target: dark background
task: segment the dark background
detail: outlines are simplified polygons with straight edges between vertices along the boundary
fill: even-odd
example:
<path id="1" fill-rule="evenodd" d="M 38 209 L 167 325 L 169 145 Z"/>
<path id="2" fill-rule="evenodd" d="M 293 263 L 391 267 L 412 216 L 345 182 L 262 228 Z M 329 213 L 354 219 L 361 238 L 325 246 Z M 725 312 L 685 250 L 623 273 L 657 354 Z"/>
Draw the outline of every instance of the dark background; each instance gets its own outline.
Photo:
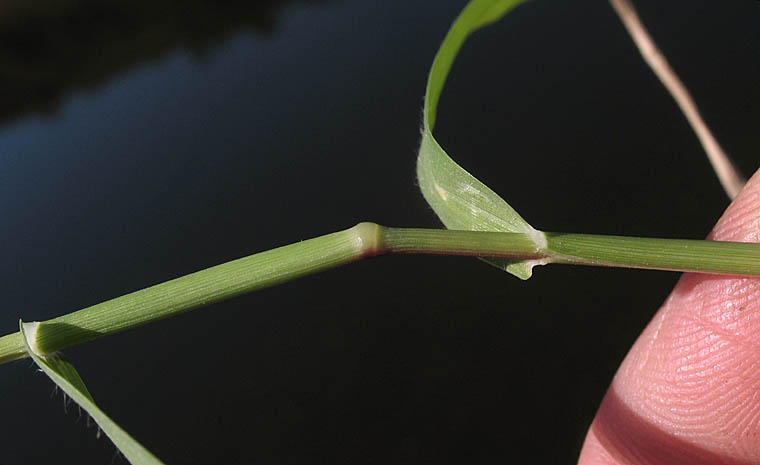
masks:
<path id="1" fill-rule="evenodd" d="M 434 52 L 464 1 L 410 2 L 339 1 L 307 2 L 45 2 L 3 2 L 0 12 L 0 266 L 2 333 L 16 332 L 18 319 L 43 320 L 237 257 L 338 230 L 366 219 L 393 226 L 439 227 L 415 186 L 414 168 L 425 80 Z M 102 409 L 169 464 L 246 463 L 277 464 L 574 463 L 599 401 L 625 353 L 679 277 L 674 273 L 553 266 L 538 269 L 526 283 L 468 257 L 384 257 L 314 276 L 67 350 Z M 728 203 L 685 119 L 644 63 L 606 1 L 534 0 L 472 38 L 463 48 L 442 98 L 436 134 L 456 160 L 510 202 L 534 226 L 544 230 L 692 238 L 704 237 Z M 714 133 L 748 176 L 756 169 L 760 112 L 760 1 L 639 0 L 642 18 L 693 94 Z M 65 415 L 61 395 L 24 360 L 1 367 L 2 464 L 111 463 L 116 449 L 70 407 Z"/>

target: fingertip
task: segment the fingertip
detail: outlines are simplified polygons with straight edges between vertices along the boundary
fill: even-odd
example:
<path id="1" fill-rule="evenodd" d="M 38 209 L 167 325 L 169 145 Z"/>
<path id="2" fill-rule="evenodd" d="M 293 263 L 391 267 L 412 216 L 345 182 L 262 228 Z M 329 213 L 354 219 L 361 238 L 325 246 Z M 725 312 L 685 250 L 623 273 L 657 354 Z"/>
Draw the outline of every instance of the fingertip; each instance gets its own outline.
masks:
<path id="1" fill-rule="evenodd" d="M 760 444 L 755 439 L 760 436 L 760 372 L 760 324 L 760 279 L 690 274 L 685 274 L 634 345 L 621 366 L 588 432 L 578 461 L 579 465 L 613 465 L 633 463 L 662 464 L 742 464 L 760 463 Z M 743 242 L 760 242 L 760 171 L 755 173 L 721 217 L 707 239 Z"/>
<path id="2" fill-rule="evenodd" d="M 578 465 L 619 465 L 619 462 L 613 458 L 599 440 L 593 428 L 590 428 L 586 436 L 578 461 Z"/>
<path id="3" fill-rule="evenodd" d="M 743 242 L 760 242 L 760 169 L 748 181 L 746 185 L 722 215 L 707 238 L 713 240 Z"/>

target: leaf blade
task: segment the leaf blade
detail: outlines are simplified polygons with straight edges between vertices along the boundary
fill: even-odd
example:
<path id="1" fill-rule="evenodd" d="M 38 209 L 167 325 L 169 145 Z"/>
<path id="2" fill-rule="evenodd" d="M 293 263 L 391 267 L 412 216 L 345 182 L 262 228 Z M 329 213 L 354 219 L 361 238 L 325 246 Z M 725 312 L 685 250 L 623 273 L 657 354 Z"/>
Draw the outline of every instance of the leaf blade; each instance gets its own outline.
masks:
<path id="1" fill-rule="evenodd" d="M 473 0 L 465 8 L 452 25 L 436 55 L 428 78 L 423 116 L 423 133 L 417 163 L 417 177 L 423 196 L 447 228 L 480 231 L 515 232 L 529 235 L 539 247 L 545 246 L 546 241 L 542 233 L 531 227 L 507 202 L 452 160 L 435 139 L 432 132 L 436 121 L 438 101 L 451 67 L 461 46 L 472 32 L 499 19 L 525 0 Z M 530 278 L 534 262 L 486 259 L 486 261 L 522 279 Z"/>
<path id="2" fill-rule="evenodd" d="M 19 326 L 26 350 L 39 368 L 60 388 L 92 417 L 101 429 L 132 464 L 139 465 L 163 465 L 163 463 L 134 439 L 98 408 L 80 376 L 74 366 L 59 354 L 41 355 L 34 349 L 36 345 L 34 338 L 38 323 L 23 323 L 20 319 Z"/>

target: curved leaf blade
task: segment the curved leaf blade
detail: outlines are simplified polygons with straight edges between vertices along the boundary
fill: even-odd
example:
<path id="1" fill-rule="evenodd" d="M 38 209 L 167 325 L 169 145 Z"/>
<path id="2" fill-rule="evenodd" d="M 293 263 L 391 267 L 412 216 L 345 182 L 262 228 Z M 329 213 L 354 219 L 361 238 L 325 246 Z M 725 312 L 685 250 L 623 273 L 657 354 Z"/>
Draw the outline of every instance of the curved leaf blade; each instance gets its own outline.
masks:
<path id="1" fill-rule="evenodd" d="M 132 464 L 139 465 L 163 465 L 163 463 L 134 439 L 98 408 L 75 367 L 60 354 L 40 355 L 36 350 L 35 335 L 38 323 L 23 323 L 20 319 L 19 326 L 26 350 L 39 368 L 60 388 L 92 417 L 101 429 Z"/>
<path id="2" fill-rule="evenodd" d="M 473 0 L 465 8 L 452 25 L 436 55 L 428 78 L 423 119 L 423 133 L 417 163 L 417 174 L 420 188 L 425 199 L 448 229 L 523 233 L 529 235 L 540 249 L 546 244 L 543 233 L 534 229 L 506 202 L 494 192 L 452 160 L 435 139 L 432 133 L 436 118 L 439 98 L 449 72 L 459 49 L 472 32 L 499 19 L 525 0 Z M 536 262 L 487 259 L 486 261 L 523 279 L 529 278 Z"/>

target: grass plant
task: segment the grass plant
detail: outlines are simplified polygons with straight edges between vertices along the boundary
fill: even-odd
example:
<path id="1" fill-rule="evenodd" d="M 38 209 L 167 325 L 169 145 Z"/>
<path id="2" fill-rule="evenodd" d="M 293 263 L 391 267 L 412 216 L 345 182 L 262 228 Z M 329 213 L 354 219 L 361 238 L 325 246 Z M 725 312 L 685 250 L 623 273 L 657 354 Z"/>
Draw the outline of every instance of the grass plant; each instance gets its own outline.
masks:
<path id="1" fill-rule="evenodd" d="M 422 137 L 417 165 L 417 173 L 422 194 L 447 229 L 393 228 L 365 222 L 348 229 L 266 251 L 215 266 L 46 321 L 21 323 L 19 332 L 0 337 L 0 364 L 29 357 L 68 395 L 88 412 L 130 462 L 137 464 L 162 463 L 126 433 L 99 409 L 75 369 L 59 352 L 69 347 L 140 326 L 250 292 L 284 283 L 308 275 L 381 255 L 412 254 L 465 255 L 479 258 L 522 279 L 529 279 L 536 265 L 557 264 L 608 266 L 753 276 L 760 276 L 760 244 L 662 239 L 545 232 L 534 228 L 505 201 L 492 190 L 454 162 L 434 137 L 438 101 L 457 54 L 469 35 L 478 29 L 498 20 L 524 0 L 472 0 L 452 25 L 435 58 L 429 75 L 425 97 Z"/>

